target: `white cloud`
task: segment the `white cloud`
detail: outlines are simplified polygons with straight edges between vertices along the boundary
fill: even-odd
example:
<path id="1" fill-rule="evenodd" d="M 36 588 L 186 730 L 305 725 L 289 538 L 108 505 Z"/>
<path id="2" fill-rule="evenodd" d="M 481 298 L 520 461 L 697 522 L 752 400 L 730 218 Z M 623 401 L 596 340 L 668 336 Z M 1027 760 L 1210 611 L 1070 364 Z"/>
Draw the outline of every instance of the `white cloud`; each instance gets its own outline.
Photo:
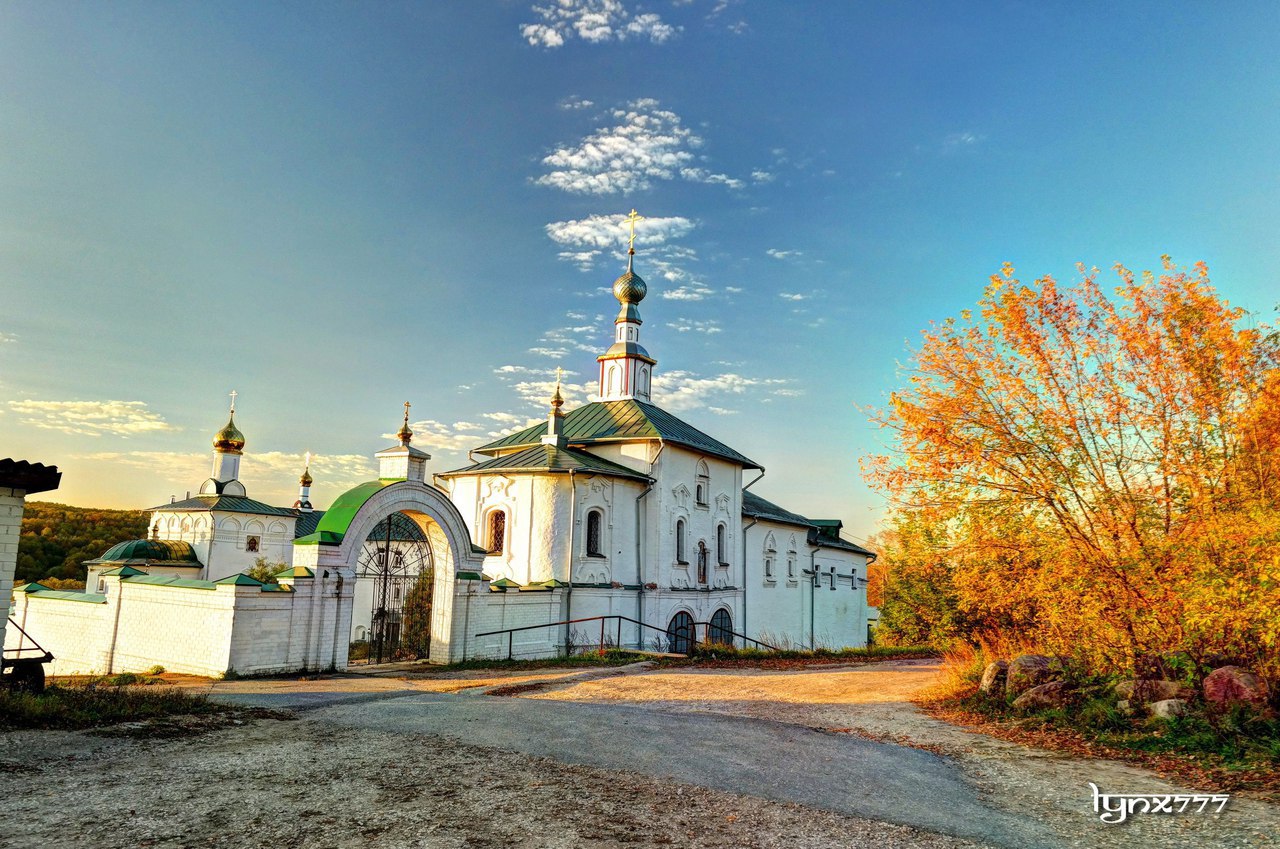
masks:
<path id="1" fill-rule="evenodd" d="M 588 99 L 572 96 L 562 99 L 558 104 L 561 109 L 569 111 L 575 111 L 590 108 L 594 106 L 594 102 Z"/>
<path id="2" fill-rule="evenodd" d="M 558 147 L 542 159 L 542 164 L 549 170 L 533 182 L 577 194 L 605 194 L 648 190 L 654 181 L 682 179 L 694 182 L 719 183 L 738 188 L 743 185 L 742 181 L 724 174 L 714 173 L 696 164 L 693 151 L 704 144 L 704 140 L 683 124 L 677 113 L 662 108 L 655 99 L 638 99 L 610 112 L 615 125 L 599 128 L 576 144 Z"/>
<path id="3" fill-rule="evenodd" d="M 979 134 L 969 131 L 965 131 L 950 134 L 943 140 L 943 148 L 946 150 L 955 150 L 974 146 L 986 140 L 986 135 Z"/>
<path id="4" fill-rule="evenodd" d="M 11 333 L 0 331 L 0 344 L 13 343 L 17 341 L 17 336 Z"/>
<path id="5" fill-rule="evenodd" d="M 530 45 L 553 49 L 563 46 L 567 39 L 575 37 L 592 44 L 635 39 L 661 44 L 675 36 L 683 28 L 665 23 L 657 13 L 633 14 L 621 0 L 555 0 L 544 6 L 533 5 L 532 11 L 541 18 L 540 22 L 521 25 L 521 35 Z"/>
<path id="6" fill-rule="evenodd" d="M 756 169 L 751 172 L 751 177 L 754 182 L 759 183 L 768 183 L 773 181 L 776 179 L 773 173 L 760 169 Z"/>
<path id="7" fill-rule="evenodd" d="M 793 257 L 798 257 L 803 255 L 802 252 L 795 250 L 780 250 L 775 248 L 771 248 L 766 251 L 767 255 L 776 259 L 783 260 Z"/>
<path id="8" fill-rule="evenodd" d="M 719 322 L 713 319 L 707 320 L 699 320 L 684 318 L 678 318 L 667 325 L 670 329 L 680 333 L 695 332 L 706 334 L 713 334 L 723 332 Z"/>
<path id="9" fill-rule="evenodd" d="M 77 455 L 78 459 L 143 470 L 168 483 L 195 486 L 204 479 L 208 471 L 209 454 L 203 453 L 148 451 L 100 452 Z M 265 489 L 278 493 L 291 492 L 297 485 L 297 480 L 304 467 L 304 453 L 271 451 L 246 453 L 241 466 L 241 479 L 252 495 L 255 490 Z M 355 454 L 311 454 L 310 468 L 317 485 L 345 490 L 374 476 L 376 471 L 372 457 Z"/>
<path id="10" fill-rule="evenodd" d="M 702 301 L 715 292 L 711 289 L 703 286 L 683 286 L 673 289 L 662 291 L 661 296 L 664 299 L 686 301 Z"/>
<path id="11" fill-rule="evenodd" d="M 145 402 L 109 400 L 105 401 L 39 401 L 29 400 L 10 401 L 9 406 L 18 416 L 22 423 L 39 428 L 95 437 L 107 434 L 127 437 L 142 434 L 178 430 L 159 415 L 149 410 Z"/>
<path id="12" fill-rule="evenodd" d="M 626 243 L 630 231 L 624 214 L 605 215 L 594 215 L 581 219 L 552 222 L 545 226 L 546 233 L 555 243 L 569 247 L 593 251 L 597 254 L 601 251 L 620 247 Z M 695 223 L 683 216 L 641 218 L 636 224 L 637 241 L 647 248 L 657 246 L 686 235 L 695 227 Z"/>
<path id="13" fill-rule="evenodd" d="M 726 397 L 740 397 L 752 390 L 784 387 L 791 382 L 785 379 L 749 377 L 735 373 L 727 373 L 710 377 L 703 377 L 691 372 L 677 370 L 670 372 L 656 372 L 653 379 L 653 393 L 656 403 L 669 410 L 676 411 L 707 407 Z"/>
<path id="14" fill-rule="evenodd" d="M 779 293 L 779 297 L 785 300 L 797 302 L 807 300 L 812 296 L 801 293 L 797 293 L 784 292 Z"/>
<path id="15" fill-rule="evenodd" d="M 448 452 L 464 452 L 478 446 L 484 442 L 483 438 L 470 431 L 483 430 L 483 428 L 463 422 L 463 427 L 441 423 L 433 420 L 420 420 L 409 423 L 413 434 L 412 442 L 414 446 L 430 453 L 437 451 Z M 393 433 L 386 433 L 381 436 L 388 440 L 395 441 L 398 437 Z"/>

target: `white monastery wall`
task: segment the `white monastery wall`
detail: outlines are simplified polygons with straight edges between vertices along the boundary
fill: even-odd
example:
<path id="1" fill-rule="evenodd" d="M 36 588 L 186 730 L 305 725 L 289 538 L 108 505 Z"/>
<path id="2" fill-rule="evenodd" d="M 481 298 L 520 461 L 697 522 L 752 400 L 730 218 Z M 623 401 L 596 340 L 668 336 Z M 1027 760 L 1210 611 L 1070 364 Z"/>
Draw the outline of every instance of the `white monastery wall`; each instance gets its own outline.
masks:
<path id="1" fill-rule="evenodd" d="M 0 605 L 5 609 L 0 611 L 0 637 L 4 636 L 8 618 L 10 599 L 15 574 L 22 515 L 24 510 L 25 490 L 6 487 L 0 487 Z"/>

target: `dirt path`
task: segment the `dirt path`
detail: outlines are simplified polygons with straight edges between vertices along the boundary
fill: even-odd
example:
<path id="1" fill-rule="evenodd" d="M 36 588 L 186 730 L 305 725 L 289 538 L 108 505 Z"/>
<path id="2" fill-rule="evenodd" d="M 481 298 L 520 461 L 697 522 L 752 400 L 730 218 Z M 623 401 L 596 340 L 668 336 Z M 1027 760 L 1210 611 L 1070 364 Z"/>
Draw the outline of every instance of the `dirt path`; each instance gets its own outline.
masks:
<path id="1" fill-rule="evenodd" d="M 1142 816 L 1119 828 L 1101 826 L 1091 810 L 1089 781 L 1109 792 L 1140 793 L 1187 792 L 1148 771 L 1112 761 L 1079 758 L 1009 743 L 923 715 L 908 699 L 936 682 L 940 670 L 937 661 L 901 661 L 845 668 L 778 672 L 740 669 L 699 669 L 649 670 L 638 674 L 556 682 L 520 694 L 522 698 L 631 705 L 667 712 L 710 713 L 758 718 L 854 733 L 926 747 L 954 758 L 996 806 L 1008 811 L 1038 812 L 1067 846 L 1129 847 L 1133 845 L 1219 847 L 1280 846 L 1280 806 L 1237 798 L 1222 815 Z"/>
<path id="2" fill-rule="evenodd" d="M 363 730 L 307 719 L 289 722 L 261 720 L 236 728 L 175 740 L 109 738 L 72 732 L 12 732 L 0 734 L 0 773 L 4 773 L 9 814 L 0 828 L 0 846 L 6 849 L 236 847 L 298 847 L 302 849 L 509 847 L 560 849 L 694 845 L 702 847 L 785 849 L 872 846 L 882 849 L 975 849 L 979 844 L 904 827 L 705 789 L 689 784 L 582 766 L 418 735 Z"/>

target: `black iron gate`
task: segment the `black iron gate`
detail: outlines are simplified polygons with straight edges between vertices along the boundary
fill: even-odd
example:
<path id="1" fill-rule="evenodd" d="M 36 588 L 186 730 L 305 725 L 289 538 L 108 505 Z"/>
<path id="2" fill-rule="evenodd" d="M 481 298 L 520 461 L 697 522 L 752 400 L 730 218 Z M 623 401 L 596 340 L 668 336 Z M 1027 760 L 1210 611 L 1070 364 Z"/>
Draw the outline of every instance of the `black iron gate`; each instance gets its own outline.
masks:
<path id="1" fill-rule="evenodd" d="M 423 532 L 409 517 L 397 513 L 389 516 L 371 532 L 362 550 L 359 567 L 359 579 L 372 582 L 372 594 L 368 640 L 368 661 L 372 664 L 424 656 L 429 647 L 431 596 L 433 573 L 430 546 Z"/>

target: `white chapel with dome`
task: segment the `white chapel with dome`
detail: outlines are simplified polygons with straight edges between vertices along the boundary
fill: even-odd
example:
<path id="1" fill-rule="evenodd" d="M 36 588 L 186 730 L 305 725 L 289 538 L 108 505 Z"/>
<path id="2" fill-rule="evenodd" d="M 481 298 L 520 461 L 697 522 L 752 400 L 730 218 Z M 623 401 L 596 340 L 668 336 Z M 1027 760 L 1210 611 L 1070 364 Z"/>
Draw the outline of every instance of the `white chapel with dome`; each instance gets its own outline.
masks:
<path id="1" fill-rule="evenodd" d="M 753 490 L 765 466 L 653 403 L 650 392 L 657 362 L 642 345 L 640 306 L 648 292 L 630 249 L 627 269 L 612 285 L 619 306 L 610 347 L 598 356 L 598 398 L 567 411 L 557 386 L 545 421 L 474 448 L 477 463 L 428 475 L 429 454 L 414 444 L 406 410 L 396 444 L 376 453 L 380 476 L 345 493 L 323 512 L 310 505 L 310 469 L 304 470 L 296 503 L 281 508 L 253 500 L 238 477 L 246 440 L 232 416 L 214 438 L 213 472 L 194 496 L 152 509 L 150 538 L 120 544 L 90 564 L 86 593 L 54 592 L 35 584 L 14 591 L 26 629 L 47 627 L 37 638 L 82 671 L 121 672 L 122 656 L 182 669 L 166 643 L 185 639 L 180 633 L 148 636 L 131 649 L 72 643 L 120 639 L 69 625 L 68 613 L 106 618 L 105 606 L 128 618 L 128 595 L 147 595 L 149 604 L 190 604 L 192 598 L 225 598 L 231 625 L 208 628 L 187 617 L 187 644 L 212 644 L 206 672 L 222 664 L 244 673 L 347 666 L 349 650 L 367 644 L 361 656 L 394 657 L 411 649 L 441 663 L 482 656 L 537 657 L 602 645 L 685 652 L 693 641 L 781 647 L 865 646 L 869 616 L 865 589 L 873 553 L 843 538 L 839 520 L 807 518 L 768 501 Z M 287 567 L 267 584 L 243 574 L 262 558 Z M 237 658 L 235 646 L 253 643 Z"/>

